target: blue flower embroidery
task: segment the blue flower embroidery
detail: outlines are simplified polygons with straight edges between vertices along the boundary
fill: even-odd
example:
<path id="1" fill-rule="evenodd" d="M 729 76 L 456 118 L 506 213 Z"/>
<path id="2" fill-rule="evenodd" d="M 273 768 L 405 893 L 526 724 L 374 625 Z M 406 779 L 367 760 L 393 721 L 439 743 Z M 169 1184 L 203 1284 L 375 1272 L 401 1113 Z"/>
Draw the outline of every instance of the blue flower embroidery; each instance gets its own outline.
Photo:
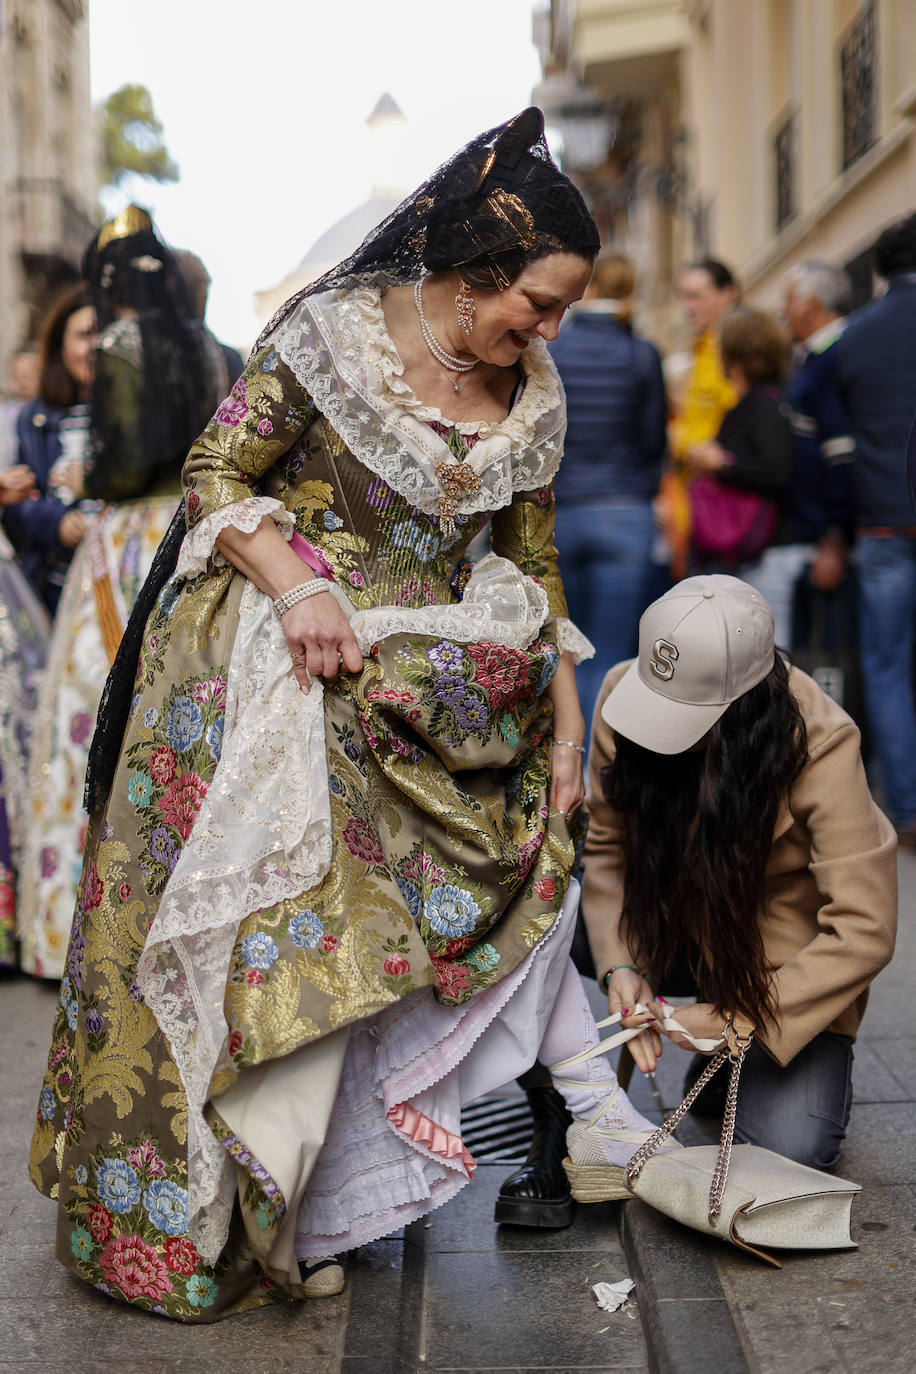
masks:
<path id="1" fill-rule="evenodd" d="M 102 1159 L 97 1169 L 96 1176 L 96 1187 L 100 1200 L 110 1211 L 120 1214 L 126 1213 L 140 1201 L 141 1191 L 137 1174 L 125 1161 L 114 1158 Z"/>
<path id="2" fill-rule="evenodd" d="M 307 909 L 292 918 L 289 923 L 288 934 L 293 944 L 300 948 L 316 948 L 324 933 L 324 926 L 320 919 L 314 911 Z"/>
<path id="3" fill-rule="evenodd" d="M 345 787 L 338 775 L 331 773 L 328 778 L 329 789 L 334 795 L 341 796 L 345 794 Z"/>
<path id="4" fill-rule="evenodd" d="M 330 510 L 324 511 L 323 520 L 325 529 L 329 531 L 333 531 L 342 527 L 344 522 L 341 517 Z"/>
<path id="5" fill-rule="evenodd" d="M 480 909 L 470 892 L 451 884 L 447 884 L 433 890 L 426 899 L 424 907 L 424 915 L 434 930 L 451 939 L 469 934 L 473 929 L 480 914 Z"/>
<path id="6" fill-rule="evenodd" d="M 71 1250 L 75 1258 L 81 1261 L 86 1261 L 90 1258 L 93 1248 L 93 1242 L 90 1232 L 82 1227 L 78 1226 L 72 1231 L 70 1240 Z"/>
<path id="7" fill-rule="evenodd" d="M 147 728 L 151 728 L 155 726 L 159 718 L 159 714 L 157 709 L 152 707 L 148 709 L 144 715 L 144 724 Z"/>
<path id="8" fill-rule="evenodd" d="M 152 798 L 153 792 L 153 785 L 151 777 L 147 774 L 139 771 L 130 775 L 127 785 L 127 796 L 131 804 L 138 809 L 146 807 Z"/>
<path id="9" fill-rule="evenodd" d="M 487 972 L 498 966 L 501 956 L 490 943 L 483 943 L 476 946 L 466 957 L 466 961 L 476 967 L 482 972 Z"/>
<path id="10" fill-rule="evenodd" d="M 396 881 L 411 917 L 415 918 L 419 915 L 421 903 L 419 893 L 416 887 L 401 877 L 397 877 Z"/>
<path id="11" fill-rule="evenodd" d="M 160 1179 L 151 1183 L 143 1194 L 143 1203 L 154 1226 L 169 1236 L 179 1236 L 187 1230 L 189 1210 L 188 1192 L 168 1179 Z"/>
<path id="12" fill-rule="evenodd" d="M 401 521 L 393 527 L 391 534 L 391 542 L 395 548 L 403 548 L 410 549 L 414 547 L 420 532 L 412 520 Z"/>
<path id="13" fill-rule="evenodd" d="M 428 531 L 420 534 L 415 543 L 415 552 L 418 559 L 422 562 L 429 562 L 439 551 L 441 544 L 441 538 Z"/>
<path id="14" fill-rule="evenodd" d="M 213 761 L 219 762 L 223 738 L 225 721 L 222 716 L 208 727 L 205 737 Z"/>
<path id="15" fill-rule="evenodd" d="M 40 1095 L 39 1108 L 42 1119 L 48 1121 L 52 1120 L 55 1112 L 56 1105 L 54 1096 L 50 1088 L 44 1087 Z"/>
<path id="16" fill-rule="evenodd" d="M 505 713 L 500 719 L 498 724 L 499 732 L 502 737 L 511 748 L 515 748 L 519 742 L 519 733 L 516 725 L 511 715 Z"/>
<path id="17" fill-rule="evenodd" d="M 279 361 L 278 355 L 275 350 L 271 350 L 264 359 L 261 365 L 262 372 L 272 373 L 277 369 Z"/>
<path id="18" fill-rule="evenodd" d="M 78 1165 L 75 1170 L 75 1178 L 78 1185 L 85 1185 L 88 1180 L 88 1169 L 83 1165 Z"/>
<path id="19" fill-rule="evenodd" d="M 218 1289 L 214 1281 L 205 1275 L 193 1275 L 187 1279 L 186 1288 L 186 1296 L 190 1305 L 194 1307 L 205 1307 L 213 1305 Z"/>
<path id="20" fill-rule="evenodd" d="M 200 706 L 187 696 L 178 696 L 169 709 L 166 733 L 169 742 L 175 750 L 180 752 L 188 749 L 199 740 L 203 732 L 203 722 Z"/>
<path id="21" fill-rule="evenodd" d="M 264 970 L 269 969 L 279 954 L 278 947 L 269 934 L 262 930 L 246 937 L 242 942 L 242 952 L 247 964 L 251 967 Z"/>

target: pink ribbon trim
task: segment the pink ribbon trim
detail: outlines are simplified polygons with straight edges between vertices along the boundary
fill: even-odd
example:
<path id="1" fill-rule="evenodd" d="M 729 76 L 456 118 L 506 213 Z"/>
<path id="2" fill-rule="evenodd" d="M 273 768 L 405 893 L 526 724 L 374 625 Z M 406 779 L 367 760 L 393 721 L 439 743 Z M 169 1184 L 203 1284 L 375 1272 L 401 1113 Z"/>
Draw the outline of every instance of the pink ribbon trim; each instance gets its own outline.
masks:
<path id="1" fill-rule="evenodd" d="M 333 569 L 323 554 L 296 531 L 292 535 L 289 543 L 291 548 L 303 562 L 313 570 L 318 576 L 334 581 Z"/>
<path id="2" fill-rule="evenodd" d="M 433 1153 L 448 1159 L 459 1158 L 469 1177 L 473 1178 L 477 1166 L 476 1162 L 460 1138 L 433 1121 L 406 1101 L 392 1106 L 387 1113 L 387 1117 L 399 1131 L 425 1146 Z"/>

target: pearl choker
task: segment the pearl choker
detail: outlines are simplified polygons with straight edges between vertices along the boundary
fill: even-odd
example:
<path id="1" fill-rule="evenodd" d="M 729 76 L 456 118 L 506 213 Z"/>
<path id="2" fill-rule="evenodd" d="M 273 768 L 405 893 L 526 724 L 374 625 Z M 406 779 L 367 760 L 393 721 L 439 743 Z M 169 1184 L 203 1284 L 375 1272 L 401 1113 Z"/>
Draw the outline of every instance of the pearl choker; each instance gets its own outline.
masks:
<path id="1" fill-rule="evenodd" d="M 444 350 L 434 336 L 424 313 L 422 302 L 422 277 L 414 283 L 414 297 L 422 336 L 427 347 L 438 363 L 449 372 L 468 373 L 478 365 L 479 359 L 468 362 L 458 358 Z M 461 388 L 459 382 L 453 382 L 453 390 L 458 393 Z"/>

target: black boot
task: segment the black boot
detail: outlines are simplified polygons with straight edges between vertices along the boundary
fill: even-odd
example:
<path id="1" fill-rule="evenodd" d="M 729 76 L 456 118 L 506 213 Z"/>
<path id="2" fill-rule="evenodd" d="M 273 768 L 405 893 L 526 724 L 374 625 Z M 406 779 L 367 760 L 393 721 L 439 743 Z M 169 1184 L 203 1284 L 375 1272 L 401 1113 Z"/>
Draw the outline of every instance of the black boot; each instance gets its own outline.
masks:
<path id="1" fill-rule="evenodd" d="M 523 1081 L 534 1122 L 534 1133 L 525 1164 L 502 1183 L 495 1205 L 494 1220 L 499 1223 L 548 1228 L 563 1228 L 572 1223 L 575 1206 L 562 1162 L 566 1154 L 566 1131 L 572 1120 L 562 1097 L 549 1082 L 530 1087 Z"/>

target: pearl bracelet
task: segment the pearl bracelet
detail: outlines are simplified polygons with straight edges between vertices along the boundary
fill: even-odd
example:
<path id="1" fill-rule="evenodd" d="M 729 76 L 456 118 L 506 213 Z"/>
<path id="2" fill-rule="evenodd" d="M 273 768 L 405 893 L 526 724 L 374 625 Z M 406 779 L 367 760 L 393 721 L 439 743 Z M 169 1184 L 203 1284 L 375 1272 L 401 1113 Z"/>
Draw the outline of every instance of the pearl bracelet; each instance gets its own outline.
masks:
<path id="1" fill-rule="evenodd" d="M 556 739 L 553 740 L 553 746 L 560 746 L 571 747 L 584 756 L 586 751 L 584 746 L 571 741 Z"/>
<path id="2" fill-rule="evenodd" d="M 276 613 L 280 618 L 294 605 L 310 597 L 330 590 L 330 585 L 327 579 L 320 577 L 316 577 L 308 581 L 293 587 L 273 600 L 273 606 Z"/>

